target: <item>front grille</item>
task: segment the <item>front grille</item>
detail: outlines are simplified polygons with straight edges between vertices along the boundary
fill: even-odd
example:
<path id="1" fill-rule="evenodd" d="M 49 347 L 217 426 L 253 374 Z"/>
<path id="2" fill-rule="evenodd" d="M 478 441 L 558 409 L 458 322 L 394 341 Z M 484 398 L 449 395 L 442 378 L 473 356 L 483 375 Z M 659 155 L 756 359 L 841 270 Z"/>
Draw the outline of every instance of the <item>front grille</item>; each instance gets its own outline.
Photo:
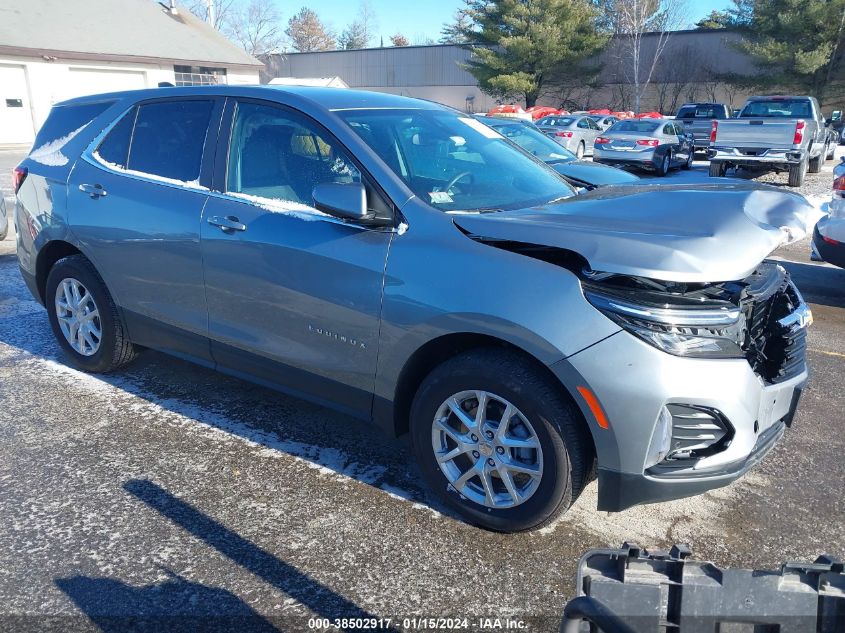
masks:
<path id="1" fill-rule="evenodd" d="M 803 372 L 806 346 L 806 329 L 803 324 L 785 325 L 781 322 L 797 310 L 802 303 L 800 296 L 783 268 L 771 262 L 767 262 L 745 281 L 749 282 L 740 305 L 746 314 L 747 336 L 744 348 L 753 370 L 768 383 L 779 383 Z"/>

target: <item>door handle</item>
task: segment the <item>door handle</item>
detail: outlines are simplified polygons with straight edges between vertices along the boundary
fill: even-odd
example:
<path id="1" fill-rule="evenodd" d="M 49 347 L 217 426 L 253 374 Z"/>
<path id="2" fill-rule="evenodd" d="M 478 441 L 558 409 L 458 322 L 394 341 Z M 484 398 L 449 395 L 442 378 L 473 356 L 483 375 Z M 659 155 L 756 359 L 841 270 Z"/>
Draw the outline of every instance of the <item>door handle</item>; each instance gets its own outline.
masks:
<path id="1" fill-rule="evenodd" d="M 245 224 L 241 223 L 238 217 L 234 216 L 218 217 L 220 216 L 213 216 L 208 218 L 208 223 L 212 225 L 217 226 L 225 233 L 230 234 L 236 231 L 245 231 L 247 227 Z"/>
<path id="2" fill-rule="evenodd" d="M 89 194 L 92 199 L 96 199 L 100 197 L 105 197 L 107 193 L 100 184 L 80 184 L 79 189 L 81 192 Z"/>

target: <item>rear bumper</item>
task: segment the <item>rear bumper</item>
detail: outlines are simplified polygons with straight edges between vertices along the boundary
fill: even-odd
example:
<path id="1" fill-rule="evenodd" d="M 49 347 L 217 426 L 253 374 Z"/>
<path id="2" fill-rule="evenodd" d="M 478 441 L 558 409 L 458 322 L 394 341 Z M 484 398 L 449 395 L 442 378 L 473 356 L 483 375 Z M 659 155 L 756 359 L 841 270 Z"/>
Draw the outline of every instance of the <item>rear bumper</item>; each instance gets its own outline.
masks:
<path id="1" fill-rule="evenodd" d="M 599 150 L 595 148 L 593 158 L 593 162 L 606 165 L 615 166 L 626 166 L 649 170 L 655 170 L 658 166 L 658 162 L 653 151 L 636 153 L 632 152 L 614 151 Z"/>
<path id="2" fill-rule="evenodd" d="M 833 244 L 825 241 L 820 233 L 818 225 L 814 227 L 813 238 L 813 244 L 819 256 L 825 261 L 838 267 L 845 268 L 845 243 Z"/>
<path id="3" fill-rule="evenodd" d="M 806 156 L 806 150 L 787 148 L 768 149 L 764 148 L 747 148 L 743 150 L 733 147 L 709 146 L 707 152 L 710 162 L 725 162 L 733 165 L 750 166 L 760 166 L 774 168 L 780 167 L 787 168 L 792 165 L 799 164 Z"/>

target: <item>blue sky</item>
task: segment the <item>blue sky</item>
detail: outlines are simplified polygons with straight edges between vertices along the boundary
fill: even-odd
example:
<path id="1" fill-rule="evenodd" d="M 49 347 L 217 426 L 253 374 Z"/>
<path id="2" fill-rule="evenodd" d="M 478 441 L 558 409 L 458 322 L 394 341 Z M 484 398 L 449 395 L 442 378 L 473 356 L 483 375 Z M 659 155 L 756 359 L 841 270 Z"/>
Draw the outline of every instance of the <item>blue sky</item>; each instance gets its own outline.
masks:
<path id="1" fill-rule="evenodd" d="M 463 5 L 462 0 L 369 0 L 379 22 L 379 31 L 389 46 L 389 36 L 397 32 L 404 34 L 412 43 L 416 43 L 427 37 L 438 40 L 443 22 L 450 21 L 455 10 Z M 356 17 L 360 0 L 302 0 L 302 2 L 317 12 L 322 20 L 339 32 Z M 730 0 L 688 0 L 689 22 L 693 24 L 715 9 L 724 9 L 731 4 Z M 279 3 L 285 21 L 300 8 L 295 0 L 287 0 Z"/>

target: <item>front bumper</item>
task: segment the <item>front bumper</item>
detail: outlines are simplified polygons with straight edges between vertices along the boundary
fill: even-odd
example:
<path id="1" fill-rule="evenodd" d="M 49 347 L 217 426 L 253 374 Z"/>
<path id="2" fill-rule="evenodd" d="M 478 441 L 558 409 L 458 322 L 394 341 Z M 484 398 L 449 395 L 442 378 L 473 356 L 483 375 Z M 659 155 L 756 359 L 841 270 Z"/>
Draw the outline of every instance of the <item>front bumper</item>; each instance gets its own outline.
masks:
<path id="1" fill-rule="evenodd" d="M 808 377 L 805 364 L 797 374 L 785 381 L 771 384 L 758 377 L 745 359 L 697 359 L 674 356 L 657 349 L 623 330 L 552 367 L 566 385 L 578 379 L 594 393 L 608 420 L 607 429 L 594 422 L 588 408 L 575 397 L 589 423 L 598 457 L 599 487 L 598 510 L 619 511 L 634 505 L 686 497 L 729 484 L 757 464 L 782 436 L 785 427 L 791 424 L 800 394 Z M 646 468 L 646 458 L 661 409 L 668 404 L 691 405 L 718 411 L 734 431 L 730 441 L 720 452 L 688 461 L 684 468 L 663 469 L 659 466 Z"/>

